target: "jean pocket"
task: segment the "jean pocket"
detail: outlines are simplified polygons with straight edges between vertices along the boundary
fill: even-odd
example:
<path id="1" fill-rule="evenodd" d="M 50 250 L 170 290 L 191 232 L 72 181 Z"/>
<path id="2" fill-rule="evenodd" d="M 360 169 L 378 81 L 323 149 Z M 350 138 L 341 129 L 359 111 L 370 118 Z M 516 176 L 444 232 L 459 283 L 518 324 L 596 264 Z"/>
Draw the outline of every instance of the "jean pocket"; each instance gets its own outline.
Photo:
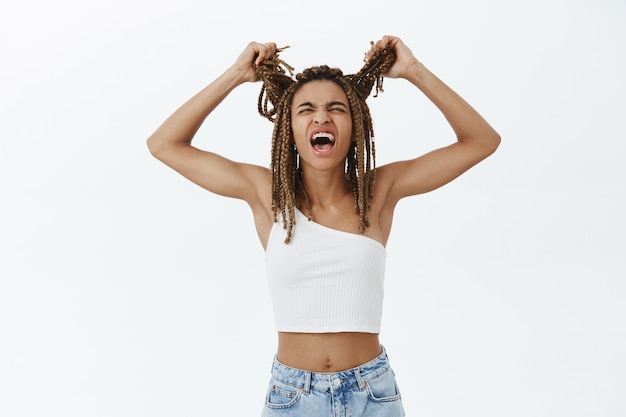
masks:
<path id="1" fill-rule="evenodd" d="M 389 369 L 378 377 L 372 380 L 366 382 L 366 390 L 371 400 L 378 402 L 388 402 L 400 400 L 401 398 L 400 392 L 397 385 L 394 373 Z"/>
<path id="2" fill-rule="evenodd" d="M 298 388 L 280 383 L 275 381 L 272 381 L 267 391 L 266 398 L 266 407 L 273 409 L 282 409 L 292 407 L 298 400 L 300 398 L 301 392 Z"/>

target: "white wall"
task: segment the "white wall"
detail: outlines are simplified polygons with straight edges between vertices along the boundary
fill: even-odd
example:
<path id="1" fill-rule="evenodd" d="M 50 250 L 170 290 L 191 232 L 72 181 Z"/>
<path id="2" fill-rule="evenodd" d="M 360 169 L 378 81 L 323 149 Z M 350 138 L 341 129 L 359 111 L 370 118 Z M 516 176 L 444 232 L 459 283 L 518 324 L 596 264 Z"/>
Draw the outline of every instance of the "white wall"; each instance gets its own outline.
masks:
<path id="1" fill-rule="evenodd" d="M 381 338 L 396 369 L 408 416 L 626 416 L 626 331 L 625 190 L 624 64 L 626 5 L 621 1 L 480 1 L 394 2 L 261 2 L 131 1 L 4 2 L 0 4 L 0 192 L 0 416 L 209 416 L 229 403 L 241 409 L 229 415 L 259 415 L 276 343 L 264 272 L 263 254 L 245 204 L 213 196 L 178 176 L 150 156 L 144 141 L 173 110 L 223 71 L 251 39 L 293 46 L 281 56 L 299 70 L 322 62 L 356 72 L 370 41 L 388 33 L 400 36 L 429 68 L 472 103 L 504 137 L 497 154 L 439 191 L 401 202 L 388 248 L 387 290 Z M 370 102 L 375 121 L 379 164 L 422 153 L 450 142 L 454 137 L 439 112 L 403 80 L 386 80 L 384 93 Z M 259 83 L 235 90 L 199 133 L 195 143 L 234 159 L 268 165 L 271 125 L 255 113 Z"/>

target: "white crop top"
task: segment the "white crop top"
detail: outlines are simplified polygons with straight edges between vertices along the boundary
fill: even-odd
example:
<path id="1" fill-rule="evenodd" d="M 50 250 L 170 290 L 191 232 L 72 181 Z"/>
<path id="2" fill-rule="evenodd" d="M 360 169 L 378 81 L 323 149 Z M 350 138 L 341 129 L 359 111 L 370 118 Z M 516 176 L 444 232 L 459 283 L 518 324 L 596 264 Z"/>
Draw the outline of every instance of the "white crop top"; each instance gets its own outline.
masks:
<path id="1" fill-rule="evenodd" d="M 286 231 L 280 217 L 271 230 L 266 251 L 266 266 L 268 282 L 274 311 L 277 330 L 283 332 L 323 333 L 328 332 L 355 332 L 380 333 L 386 253 L 384 246 L 375 240 L 366 236 L 335 230 L 308 220 L 304 214 L 297 210 L 291 243 L 285 244 Z"/>

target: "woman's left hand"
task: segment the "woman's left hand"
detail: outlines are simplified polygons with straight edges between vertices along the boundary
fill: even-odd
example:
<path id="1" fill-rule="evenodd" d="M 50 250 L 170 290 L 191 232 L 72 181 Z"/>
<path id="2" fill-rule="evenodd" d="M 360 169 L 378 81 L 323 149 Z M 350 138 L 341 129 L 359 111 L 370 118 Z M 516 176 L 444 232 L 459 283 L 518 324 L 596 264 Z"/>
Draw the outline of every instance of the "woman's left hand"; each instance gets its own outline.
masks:
<path id="1" fill-rule="evenodd" d="M 415 65 L 419 65 L 419 62 L 410 49 L 404 44 L 400 38 L 394 36 L 386 35 L 379 40 L 372 44 L 371 48 L 365 55 L 366 60 L 371 58 L 375 50 L 389 46 L 393 48 L 396 54 L 396 59 L 394 64 L 382 75 L 389 78 L 407 78 L 410 68 Z"/>

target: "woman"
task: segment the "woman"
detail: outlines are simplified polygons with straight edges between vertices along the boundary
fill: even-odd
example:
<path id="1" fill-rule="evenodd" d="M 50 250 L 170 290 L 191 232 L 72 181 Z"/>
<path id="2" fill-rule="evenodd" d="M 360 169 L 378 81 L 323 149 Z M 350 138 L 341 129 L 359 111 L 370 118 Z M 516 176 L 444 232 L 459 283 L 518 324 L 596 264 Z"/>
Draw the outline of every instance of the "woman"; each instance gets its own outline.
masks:
<path id="1" fill-rule="evenodd" d="M 394 209 L 400 199 L 436 189 L 449 182 L 494 152 L 500 143 L 500 136 L 474 109 L 419 62 L 407 46 L 397 37 L 383 36 L 366 52 L 364 68 L 355 76 L 324 66 L 311 68 L 296 76 L 295 82 L 286 72 L 292 69 L 279 59 L 275 43 L 250 43 L 230 68 L 176 111 L 147 141 L 151 154 L 192 181 L 214 193 L 246 201 L 251 208 L 256 229 L 267 256 L 267 275 L 280 338 L 263 415 L 326 416 L 404 416 L 393 373 L 379 340 L 385 248 L 390 233 Z M 373 130 L 365 100 L 376 83 L 377 93 L 384 77 L 405 79 L 423 92 L 443 114 L 456 134 L 457 142 L 416 158 L 374 168 Z M 234 88 L 245 82 L 263 81 L 258 111 L 274 123 L 271 168 L 233 162 L 216 154 L 194 148 L 190 142 L 206 118 Z"/>

